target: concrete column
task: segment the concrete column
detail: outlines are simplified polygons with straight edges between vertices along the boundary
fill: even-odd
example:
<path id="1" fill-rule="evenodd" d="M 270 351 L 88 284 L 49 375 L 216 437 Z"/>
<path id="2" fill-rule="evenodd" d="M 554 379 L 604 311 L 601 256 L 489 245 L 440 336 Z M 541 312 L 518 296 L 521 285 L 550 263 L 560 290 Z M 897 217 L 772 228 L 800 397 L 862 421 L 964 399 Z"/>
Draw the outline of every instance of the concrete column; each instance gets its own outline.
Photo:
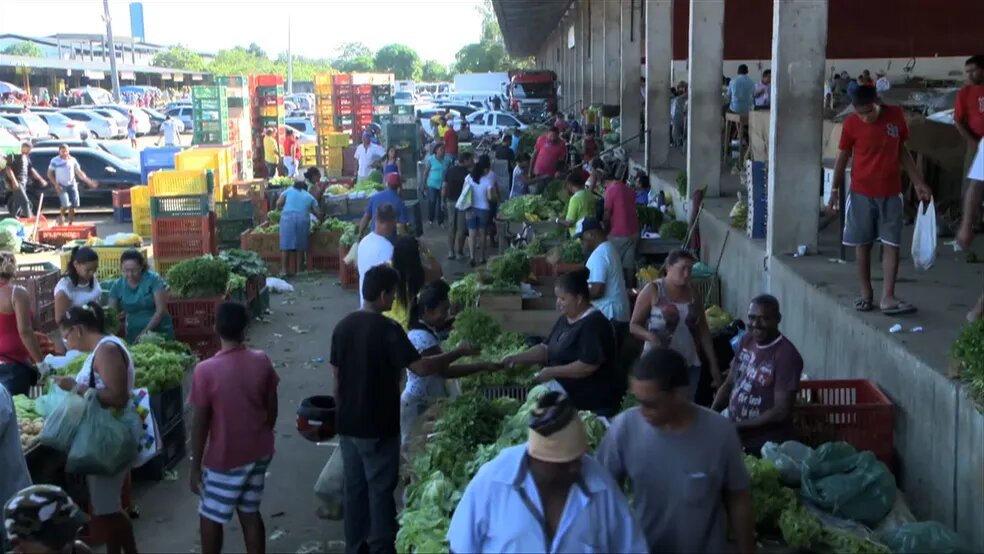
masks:
<path id="1" fill-rule="evenodd" d="M 592 74 L 591 103 L 604 103 L 605 86 L 605 1 L 591 0 L 590 5 L 591 61 Z"/>
<path id="2" fill-rule="evenodd" d="M 722 152 L 722 105 L 723 29 L 725 10 L 725 0 L 702 0 L 690 2 L 690 25 L 688 59 L 689 66 L 688 158 L 687 162 L 688 194 L 707 185 L 706 197 L 720 197 L 721 160 Z"/>
<path id="3" fill-rule="evenodd" d="M 799 245 L 806 245 L 809 251 L 817 252 L 819 213 L 819 188 L 822 164 L 823 96 L 827 38 L 828 0 L 775 0 L 773 21 L 771 107 L 768 173 L 767 252 L 768 257 L 794 252 Z"/>
<path id="4" fill-rule="evenodd" d="M 620 103 L 622 86 L 621 73 L 621 2 L 614 0 L 606 0 L 602 3 L 604 12 L 604 100 L 606 104 L 616 105 Z"/>
<path id="5" fill-rule="evenodd" d="M 670 139 L 668 134 L 670 97 L 672 56 L 673 0 L 647 0 L 646 9 L 646 82 L 647 86 L 645 107 L 646 111 L 646 127 L 649 131 L 646 166 L 651 172 L 654 168 L 665 166 L 668 160 Z"/>
<path id="6" fill-rule="evenodd" d="M 577 54 L 578 71 L 580 78 L 581 91 L 579 97 L 581 101 L 579 108 L 583 108 L 590 103 L 592 82 L 591 61 L 588 55 L 588 45 L 590 41 L 590 29 L 588 23 L 587 10 L 587 0 L 577 2 L 578 17 Z"/>
<path id="7" fill-rule="evenodd" d="M 640 85 L 641 69 L 640 55 L 642 38 L 640 34 L 641 0 L 621 0 L 621 53 L 620 60 L 621 86 L 620 94 L 621 114 L 621 136 L 623 141 L 639 135 L 641 131 L 641 116 L 642 98 Z M 640 151 L 641 137 L 633 140 L 624 146 L 629 157 Z"/>

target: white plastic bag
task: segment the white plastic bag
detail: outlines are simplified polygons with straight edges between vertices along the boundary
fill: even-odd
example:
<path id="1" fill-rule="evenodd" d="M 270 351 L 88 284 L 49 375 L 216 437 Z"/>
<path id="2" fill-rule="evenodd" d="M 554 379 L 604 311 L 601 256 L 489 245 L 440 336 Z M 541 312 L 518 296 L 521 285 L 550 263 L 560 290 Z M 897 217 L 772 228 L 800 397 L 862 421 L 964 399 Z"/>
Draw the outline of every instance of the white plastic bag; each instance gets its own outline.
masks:
<path id="1" fill-rule="evenodd" d="M 937 232 L 934 200 L 931 199 L 927 205 L 920 203 L 914 227 L 911 253 L 914 265 L 917 269 L 926 270 L 930 269 L 935 261 L 937 241 Z"/>
<path id="2" fill-rule="evenodd" d="M 328 461 L 322 470 L 314 486 L 315 495 L 323 504 L 323 512 L 325 519 L 338 520 L 343 520 L 344 488 L 343 464 L 340 445 L 336 445 Z"/>
<path id="3" fill-rule="evenodd" d="M 294 292 L 294 287 L 289 283 L 280 278 L 268 277 L 266 281 L 266 286 L 272 291 L 276 293 L 287 293 Z"/>

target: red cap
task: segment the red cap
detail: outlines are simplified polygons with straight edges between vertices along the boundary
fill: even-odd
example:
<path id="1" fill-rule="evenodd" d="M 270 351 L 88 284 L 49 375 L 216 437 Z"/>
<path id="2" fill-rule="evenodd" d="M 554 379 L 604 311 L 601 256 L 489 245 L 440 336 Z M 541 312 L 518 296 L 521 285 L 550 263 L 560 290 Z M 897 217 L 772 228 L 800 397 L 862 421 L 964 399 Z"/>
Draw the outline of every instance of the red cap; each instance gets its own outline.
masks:
<path id="1" fill-rule="evenodd" d="M 400 186 L 401 180 L 399 174 L 395 173 L 390 173 L 386 175 L 386 184 L 392 187 Z"/>

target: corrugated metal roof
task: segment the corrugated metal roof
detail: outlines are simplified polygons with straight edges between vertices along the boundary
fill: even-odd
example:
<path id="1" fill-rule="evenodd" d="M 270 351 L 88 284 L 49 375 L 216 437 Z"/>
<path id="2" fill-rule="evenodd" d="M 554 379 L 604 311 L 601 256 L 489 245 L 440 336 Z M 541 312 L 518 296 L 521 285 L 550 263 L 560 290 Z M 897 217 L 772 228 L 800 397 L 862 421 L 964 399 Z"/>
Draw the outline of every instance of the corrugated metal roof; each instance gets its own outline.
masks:
<path id="1" fill-rule="evenodd" d="M 79 71 L 93 71 L 110 72 L 110 66 L 109 61 L 94 61 L 48 58 L 35 58 L 0 54 L 0 66 L 25 67 L 40 69 L 49 69 Z M 207 75 L 207 72 L 180 70 L 176 69 L 117 63 L 117 71 L 124 72 L 167 74 Z"/>
<path id="2" fill-rule="evenodd" d="M 492 0 L 493 7 L 508 53 L 515 57 L 528 57 L 536 54 L 544 42 L 563 17 L 573 0 Z"/>

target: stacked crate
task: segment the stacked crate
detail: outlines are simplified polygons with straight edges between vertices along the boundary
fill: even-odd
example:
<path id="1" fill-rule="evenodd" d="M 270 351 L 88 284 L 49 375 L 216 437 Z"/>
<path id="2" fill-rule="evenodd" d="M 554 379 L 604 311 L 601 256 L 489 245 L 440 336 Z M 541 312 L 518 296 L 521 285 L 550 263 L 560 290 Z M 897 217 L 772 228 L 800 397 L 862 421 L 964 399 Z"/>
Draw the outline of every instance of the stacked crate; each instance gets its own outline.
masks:
<path id="1" fill-rule="evenodd" d="M 746 160 L 746 169 L 747 202 L 748 206 L 746 228 L 747 235 L 753 239 L 766 239 L 767 231 L 768 187 L 768 168 L 766 162 Z"/>
<path id="2" fill-rule="evenodd" d="M 226 87 L 220 85 L 192 86 L 192 116 L 194 133 L 192 143 L 196 145 L 211 144 L 227 144 L 232 140 Z"/>
<path id="3" fill-rule="evenodd" d="M 116 190 L 112 191 L 113 219 L 115 223 L 128 223 L 132 222 L 132 212 L 130 192 L 128 188 L 121 190 Z"/>
<path id="4" fill-rule="evenodd" d="M 252 102 L 253 146 L 254 173 L 258 177 L 265 177 L 265 166 L 263 162 L 263 141 L 265 129 L 275 129 L 274 137 L 282 146 L 285 136 L 285 111 L 284 78 L 279 75 L 258 75 L 250 77 L 249 82 Z"/>
<path id="5" fill-rule="evenodd" d="M 233 161 L 235 180 L 248 180 L 253 178 L 253 144 L 251 126 L 251 116 L 249 80 L 245 75 L 216 77 L 216 83 L 226 87 L 230 126 L 230 142 L 234 147 L 235 152 Z"/>
<path id="6" fill-rule="evenodd" d="M 49 263 L 18 264 L 16 273 L 12 283 L 23 287 L 28 294 L 32 314 L 34 318 L 35 329 L 45 332 L 53 331 L 56 327 L 54 305 L 54 290 L 61 276 L 59 268 Z"/>
<path id="7" fill-rule="evenodd" d="M 254 208 L 250 198 L 235 198 L 225 199 L 216 203 L 215 212 L 216 240 L 220 249 L 239 248 L 242 234 L 254 226 Z"/>
<path id="8" fill-rule="evenodd" d="M 132 219 L 133 223 L 133 232 L 143 238 L 150 237 L 152 232 L 150 212 L 150 198 L 149 187 L 145 185 L 132 187 L 129 189 L 130 193 Z"/>
<path id="9" fill-rule="evenodd" d="M 207 172 L 190 170 L 171 170 L 152 173 L 149 184 L 151 221 L 156 272 L 164 276 L 173 265 L 184 260 L 217 253 L 215 238 L 215 216 L 210 211 L 214 204 L 209 186 L 211 180 Z"/>
<path id="10" fill-rule="evenodd" d="M 185 150 L 175 155 L 175 169 L 185 171 L 193 171 L 200 174 L 204 171 L 210 171 L 213 176 L 213 188 L 215 202 L 223 200 L 223 192 L 226 186 L 236 181 L 235 168 L 235 161 L 236 151 L 234 145 L 228 144 L 220 145 L 205 145 Z"/>
<path id="11" fill-rule="evenodd" d="M 184 149 L 180 147 L 156 147 L 152 148 L 145 148 L 140 151 L 141 184 L 146 185 L 149 181 L 149 174 L 158 170 L 175 168 L 175 155 Z"/>

